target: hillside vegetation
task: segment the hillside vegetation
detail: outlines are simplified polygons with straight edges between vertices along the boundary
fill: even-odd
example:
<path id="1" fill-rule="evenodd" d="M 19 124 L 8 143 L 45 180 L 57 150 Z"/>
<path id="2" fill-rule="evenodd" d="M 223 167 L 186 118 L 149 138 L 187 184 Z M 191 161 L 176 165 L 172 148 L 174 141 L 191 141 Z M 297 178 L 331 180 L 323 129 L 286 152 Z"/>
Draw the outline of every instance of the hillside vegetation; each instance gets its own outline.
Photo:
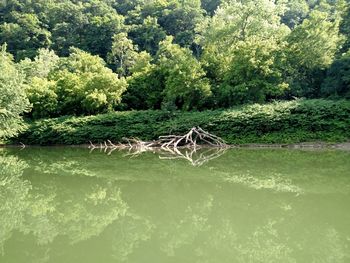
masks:
<path id="1" fill-rule="evenodd" d="M 231 108 L 257 103 L 262 104 L 278 101 L 292 101 L 296 99 L 312 99 L 341 100 L 350 98 L 350 15 L 349 0 L 294 0 L 286 1 L 264 0 L 53 0 L 7 0 L 0 3 L 0 140 L 16 136 L 23 128 L 23 117 L 30 121 L 71 116 L 81 117 L 102 114 L 106 115 L 87 118 L 103 119 L 107 116 L 123 116 L 127 119 L 135 118 L 135 122 L 148 114 L 180 117 L 194 119 L 198 116 L 215 116 L 229 112 Z M 150 129 L 150 137 L 159 133 Z M 45 121 L 54 124 L 57 119 Z M 161 127 L 168 124 L 159 123 Z"/>

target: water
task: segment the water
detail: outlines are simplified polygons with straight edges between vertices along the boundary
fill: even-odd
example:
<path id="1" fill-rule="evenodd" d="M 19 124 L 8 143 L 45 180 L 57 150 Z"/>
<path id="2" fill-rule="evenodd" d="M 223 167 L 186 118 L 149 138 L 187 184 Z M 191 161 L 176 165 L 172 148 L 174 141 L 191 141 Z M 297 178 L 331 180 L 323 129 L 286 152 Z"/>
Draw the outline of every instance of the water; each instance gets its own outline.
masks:
<path id="1" fill-rule="evenodd" d="M 144 263 L 167 262 L 220 262 L 318 262 L 350 262 L 350 152 L 325 150 L 320 151 L 235 149 L 217 153 L 213 152 L 205 153 L 202 157 L 203 162 L 192 162 L 188 160 L 159 158 L 159 153 L 146 153 L 136 156 L 125 156 L 127 152 L 114 152 L 110 154 L 78 148 L 28 148 L 23 150 L 15 149 L 0 150 L 0 263 L 32 263 L 51 262 L 59 263 L 120 262 L 140 262 Z M 194 159 L 201 157 L 199 152 Z"/>

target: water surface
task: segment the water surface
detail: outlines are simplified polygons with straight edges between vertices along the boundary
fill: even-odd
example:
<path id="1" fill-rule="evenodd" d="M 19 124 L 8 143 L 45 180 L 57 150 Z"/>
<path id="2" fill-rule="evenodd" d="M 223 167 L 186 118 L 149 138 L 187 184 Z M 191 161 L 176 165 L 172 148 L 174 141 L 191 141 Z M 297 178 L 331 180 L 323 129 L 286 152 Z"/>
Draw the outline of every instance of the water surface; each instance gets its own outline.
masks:
<path id="1" fill-rule="evenodd" d="M 0 262 L 32 263 L 49 262 L 61 263 L 118 262 L 140 262 L 144 263 L 167 262 L 217 262 L 221 263 L 228 262 L 350 262 L 350 152 L 326 150 L 309 151 L 260 149 L 234 149 L 218 153 L 205 153 L 204 158 L 197 152 L 195 159 L 202 158 L 203 162 L 193 162 L 183 159 L 168 160 L 158 153 L 148 153 L 132 156 L 125 152 L 116 151 L 111 154 L 79 148 L 26 148 L 27 149 L 0 149 Z"/>

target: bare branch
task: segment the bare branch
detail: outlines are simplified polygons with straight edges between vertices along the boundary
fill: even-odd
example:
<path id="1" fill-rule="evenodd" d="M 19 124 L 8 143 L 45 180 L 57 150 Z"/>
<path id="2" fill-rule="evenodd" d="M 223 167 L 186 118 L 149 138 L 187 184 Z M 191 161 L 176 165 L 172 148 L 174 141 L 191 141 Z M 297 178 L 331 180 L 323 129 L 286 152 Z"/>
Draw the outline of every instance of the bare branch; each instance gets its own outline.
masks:
<path id="1" fill-rule="evenodd" d="M 128 149 L 128 152 L 125 156 L 135 157 L 144 152 L 160 152 L 162 155 L 167 154 L 171 156 L 160 156 L 159 159 L 185 159 L 195 166 L 199 166 L 214 158 L 216 158 L 225 152 L 225 151 L 228 146 L 220 137 L 213 135 L 199 127 L 193 127 L 189 132 L 183 135 L 170 135 L 160 136 L 158 140 L 145 142 L 137 138 L 122 138 L 127 144 L 120 144 L 122 143 L 115 144 L 108 140 L 98 146 L 97 146 L 91 142 L 89 147 L 92 151 L 95 149 L 99 149 L 109 155 L 117 149 Z M 197 149 L 203 147 L 210 145 L 211 149 L 197 154 Z M 218 148 L 212 153 L 211 154 L 213 148 Z"/>

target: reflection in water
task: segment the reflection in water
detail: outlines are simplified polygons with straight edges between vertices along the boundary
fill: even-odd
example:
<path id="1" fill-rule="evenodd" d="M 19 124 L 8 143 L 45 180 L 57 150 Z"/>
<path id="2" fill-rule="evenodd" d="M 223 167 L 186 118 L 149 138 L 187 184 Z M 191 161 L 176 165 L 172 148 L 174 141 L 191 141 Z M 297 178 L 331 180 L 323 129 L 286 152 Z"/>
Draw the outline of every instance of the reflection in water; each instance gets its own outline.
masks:
<path id="1" fill-rule="evenodd" d="M 25 162 L 17 160 L 18 158 L 10 156 L 0 156 L 0 253 L 3 254 L 3 245 L 5 241 L 11 236 L 12 231 L 18 227 L 20 223 L 22 216 L 22 212 L 25 210 L 27 201 L 26 199 L 31 188 L 30 182 L 21 178 L 23 170 L 26 166 Z"/>
<path id="2" fill-rule="evenodd" d="M 121 151 L 127 152 L 123 157 L 136 157 L 148 152 L 157 153 L 161 160 L 170 160 L 183 159 L 188 161 L 191 165 L 196 166 L 200 166 L 206 163 L 223 155 L 227 151 L 228 147 L 217 147 L 199 148 L 201 149 L 193 148 L 164 148 L 156 148 L 134 147 L 130 147 L 127 151 L 122 148 L 111 148 L 101 146 L 100 148 L 94 146 L 93 148 L 90 148 L 90 153 L 98 150 L 109 155 L 118 150 Z"/>
<path id="3" fill-rule="evenodd" d="M 194 149 L 190 149 L 186 148 L 181 150 L 168 148 L 164 148 L 159 157 L 162 160 L 168 160 L 183 159 L 188 161 L 191 165 L 196 166 L 201 166 L 206 163 L 221 156 L 222 155 L 227 151 L 227 148 L 217 148 L 212 147 L 210 148 L 206 148 L 198 150 Z"/>
<path id="4" fill-rule="evenodd" d="M 146 153 L 136 158 L 124 158 L 125 152 L 117 152 L 110 156 L 97 152 L 90 154 L 84 149 L 64 148 L 34 148 L 21 151 L 14 149 L 0 152 L 0 262 L 202 262 L 350 262 L 350 212 L 348 208 L 350 197 L 349 153 L 333 151 L 308 152 L 284 150 L 228 150 L 226 154 L 195 168 L 183 159 L 165 161 L 159 159 L 159 153 Z"/>

